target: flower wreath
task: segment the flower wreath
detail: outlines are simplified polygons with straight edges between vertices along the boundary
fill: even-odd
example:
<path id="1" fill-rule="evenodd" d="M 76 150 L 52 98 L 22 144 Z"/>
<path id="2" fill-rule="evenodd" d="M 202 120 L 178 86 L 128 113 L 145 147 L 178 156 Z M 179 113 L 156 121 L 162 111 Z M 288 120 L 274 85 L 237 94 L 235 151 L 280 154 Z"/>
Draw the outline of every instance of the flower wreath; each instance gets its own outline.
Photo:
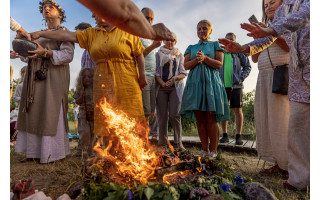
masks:
<path id="1" fill-rule="evenodd" d="M 66 22 L 65 18 L 66 19 L 65 11 L 60 7 L 60 6 L 57 2 L 50 0 L 42 0 L 44 1 L 39 1 L 39 10 L 42 15 L 43 11 L 43 5 L 48 3 L 52 3 L 52 5 L 56 7 L 62 16 L 61 23 Z"/>

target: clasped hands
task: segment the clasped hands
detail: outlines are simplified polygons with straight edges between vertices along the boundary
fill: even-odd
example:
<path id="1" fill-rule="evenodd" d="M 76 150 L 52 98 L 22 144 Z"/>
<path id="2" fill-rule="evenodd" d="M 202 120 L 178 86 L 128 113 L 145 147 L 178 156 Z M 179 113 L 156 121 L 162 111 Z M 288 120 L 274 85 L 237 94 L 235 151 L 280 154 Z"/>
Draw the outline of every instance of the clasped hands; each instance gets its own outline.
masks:
<path id="1" fill-rule="evenodd" d="M 200 63 L 204 62 L 204 61 L 206 57 L 202 51 L 201 48 L 197 53 L 196 58 L 198 63 Z"/>
<path id="2" fill-rule="evenodd" d="M 171 87 L 174 83 L 176 79 L 175 75 L 174 77 L 173 77 L 166 82 L 162 82 L 161 87 L 166 88 L 167 88 Z"/>

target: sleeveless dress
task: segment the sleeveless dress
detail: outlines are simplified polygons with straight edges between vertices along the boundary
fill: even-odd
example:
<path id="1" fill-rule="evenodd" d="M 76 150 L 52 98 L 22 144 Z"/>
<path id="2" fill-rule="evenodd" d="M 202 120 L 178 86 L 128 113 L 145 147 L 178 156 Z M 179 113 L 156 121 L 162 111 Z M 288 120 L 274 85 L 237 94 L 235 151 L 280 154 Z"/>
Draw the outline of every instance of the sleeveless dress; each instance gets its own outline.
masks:
<path id="1" fill-rule="evenodd" d="M 192 111 L 196 110 L 201 111 L 208 111 L 216 115 L 217 122 L 224 121 L 229 119 L 229 108 L 228 104 L 227 97 L 223 84 L 220 77 L 219 71 L 210 67 L 203 62 L 199 64 L 189 71 L 187 80 L 182 99 L 182 102 L 180 114 L 185 115 L 185 117 L 189 117 L 194 118 L 194 115 Z M 197 53 L 200 49 L 207 56 L 211 58 L 215 59 L 215 51 L 223 51 L 218 42 L 205 40 L 194 45 L 189 45 L 185 53 L 185 56 L 190 53 L 191 55 L 191 60 L 195 58 Z"/>

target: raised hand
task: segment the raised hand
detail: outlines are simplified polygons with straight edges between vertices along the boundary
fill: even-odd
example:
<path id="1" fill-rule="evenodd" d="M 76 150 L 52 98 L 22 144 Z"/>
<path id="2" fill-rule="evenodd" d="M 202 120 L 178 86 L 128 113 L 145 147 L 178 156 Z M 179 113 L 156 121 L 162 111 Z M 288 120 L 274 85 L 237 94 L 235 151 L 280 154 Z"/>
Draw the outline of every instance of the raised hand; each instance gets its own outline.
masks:
<path id="1" fill-rule="evenodd" d="M 23 38 L 24 37 L 28 39 L 29 40 L 31 40 L 31 35 L 21 27 L 17 32 L 16 37 L 17 38 Z"/>
<path id="2" fill-rule="evenodd" d="M 33 41 L 40 38 L 40 31 L 36 32 L 30 33 L 32 41 Z"/>
<path id="3" fill-rule="evenodd" d="M 238 43 L 232 41 L 224 38 L 220 38 L 222 39 L 218 39 L 219 43 L 223 45 L 223 46 L 220 47 L 222 48 L 229 52 L 236 53 L 243 53 L 244 49 L 243 50 L 243 46 L 242 46 Z"/>
<path id="4" fill-rule="evenodd" d="M 155 36 L 154 36 L 153 40 L 159 41 L 164 40 L 170 41 L 174 41 L 174 39 L 170 30 L 162 23 L 159 23 L 152 26 L 152 27 L 154 31 Z"/>
<path id="5" fill-rule="evenodd" d="M 262 25 L 259 23 L 247 24 L 249 23 L 243 23 L 239 26 L 241 26 L 241 28 L 246 30 L 250 32 L 250 33 L 247 34 L 248 36 L 256 38 L 263 38 L 276 33 L 272 28 L 269 28 L 264 25 Z"/>
<path id="6" fill-rule="evenodd" d="M 152 45 L 156 48 L 160 47 L 162 42 L 163 41 L 153 41 L 153 44 Z"/>

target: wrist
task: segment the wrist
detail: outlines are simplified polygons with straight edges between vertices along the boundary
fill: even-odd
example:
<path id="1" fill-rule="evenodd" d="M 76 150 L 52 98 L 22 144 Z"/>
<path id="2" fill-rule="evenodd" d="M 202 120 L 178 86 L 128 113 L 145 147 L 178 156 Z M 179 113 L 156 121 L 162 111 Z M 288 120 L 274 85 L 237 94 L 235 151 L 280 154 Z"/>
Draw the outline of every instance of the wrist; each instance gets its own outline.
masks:
<path id="1" fill-rule="evenodd" d="M 45 47 L 43 54 L 41 55 L 46 58 L 47 56 L 48 58 L 48 51 Z"/>

